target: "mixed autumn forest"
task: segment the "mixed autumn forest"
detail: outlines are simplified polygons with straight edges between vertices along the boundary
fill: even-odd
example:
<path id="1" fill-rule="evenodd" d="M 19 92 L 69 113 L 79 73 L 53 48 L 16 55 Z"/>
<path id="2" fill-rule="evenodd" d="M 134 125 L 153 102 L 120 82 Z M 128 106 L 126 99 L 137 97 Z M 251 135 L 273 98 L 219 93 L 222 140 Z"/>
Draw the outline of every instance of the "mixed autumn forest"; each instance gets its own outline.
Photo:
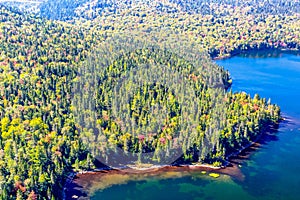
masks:
<path id="1" fill-rule="evenodd" d="M 64 0 L 58 1 L 34 1 L 34 6 L 29 2 L 0 2 L 0 199 L 62 199 L 65 180 L 71 172 L 96 169 L 104 165 L 150 164 L 160 164 L 166 160 L 173 160 L 169 164 L 202 163 L 219 166 L 225 165 L 229 156 L 240 151 L 258 138 L 268 127 L 277 125 L 281 119 L 279 106 L 257 95 L 253 97 L 243 92 L 233 93 L 230 89 L 232 82 L 229 72 L 216 64 L 211 60 L 226 58 L 242 52 L 273 49 L 284 51 L 300 51 L 300 20 L 298 0 L 277 0 L 235 1 L 231 0 L 207 1 L 172 0 L 154 1 Z M 118 156 L 128 157 L 128 160 L 121 162 Z"/>

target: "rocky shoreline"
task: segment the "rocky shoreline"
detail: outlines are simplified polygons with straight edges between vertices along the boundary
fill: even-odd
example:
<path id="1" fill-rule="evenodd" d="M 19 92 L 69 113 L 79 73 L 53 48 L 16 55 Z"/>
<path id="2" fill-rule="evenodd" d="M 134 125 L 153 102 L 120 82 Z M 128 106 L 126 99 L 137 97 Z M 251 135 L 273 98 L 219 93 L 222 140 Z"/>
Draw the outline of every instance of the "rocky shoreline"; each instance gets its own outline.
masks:
<path id="1" fill-rule="evenodd" d="M 91 177 L 95 178 L 94 176 L 98 174 L 104 174 L 102 173 L 108 174 L 110 173 L 115 174 L 116 172 L 120 174 L 137 174 L 152 173 L 164 171 L 170 171 L 175 170 L 176 172 L 179 168 L 180 170 L 178 171 L 185 170 L 198 170 L 196 171 L 202 170 L 200 171 L 215 172 L 221 169 L 225 169 L 225 166 L 219 167 L 215 167 L 211 165 L 205 164 L 193 164 L 191 165 L 185 164 L 181 165 L 177 165 L 175 166 L 169 165 L 153 165 L 149 167 L 140 167 L 136 165 L 128 165 L 116 168 L 112 168 L 108 167 L 98 168 L 91 171 L 87 171 L 73 172 L 68 175 L 64 189 L 63 199 L 77 199 L 83 196 L 77 194 L 71 195 L 72 193 L 72 186 L 74 185 L 73 181 L 77 182 L 76 181 L 82 178 Z"/>
<path id="2" fill-rule="evenodd" d="M 166 178 L 179 177 L 183 174 L 188 174 L 192 172 L 202 172 L 205 174 L 220 174 L 227 175 L 238 181 L 243 181 L 245 177 L 241 171 L 243 163 L 251 154 L 259 149 L 261 145 L 268 141 L 273 140 L 272 138 L 277 136 L 270 132 L 265 132 L 261 137 L 257 138 L 257 141 L 252 143 L 244 149 L 235 154 L 231 155 L 226 166 L 219 167 L 215 167 L 211 165 L 205 164 L 180 165 L 176 166 L 166 165 L 154 165 L 150 167 L 137 167 L 132 165 L 115 168 L 101 168 L 90 171 L 80 172 L 71 174 L 65 186 L 64 192 L 65 194 L 64 199 L 69 200 L 74 199 L 78 199 L 82 200 L 89 199 L 89 191 L 93 191 L 99 189 L 104 189 L 116 184 L 125 184 L 127 181 L 145 179 L 152 176 L 160 176 Z M 93 189 L 93 185 L 97 185 L 97 189 Z M 102 182 L 98 181 L 102 179 Z"/>

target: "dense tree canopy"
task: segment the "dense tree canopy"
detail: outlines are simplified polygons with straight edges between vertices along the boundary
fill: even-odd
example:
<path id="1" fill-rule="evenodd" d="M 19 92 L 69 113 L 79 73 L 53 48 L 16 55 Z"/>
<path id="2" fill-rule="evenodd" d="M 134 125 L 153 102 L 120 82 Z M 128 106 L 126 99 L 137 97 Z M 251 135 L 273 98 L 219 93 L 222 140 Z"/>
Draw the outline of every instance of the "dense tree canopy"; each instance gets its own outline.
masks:
<path id="1" fill-rule="evenodd" d="M 63 21 L 47 20 L 0 5 L 0 199 L 61 199 L 63 186 L 69 171 L 88 170 L 97 167 L 97 160 L 107 160 L 110 155 L 134 155 L 127 162 L 149 162 L 158 163 L 179 149 L 181 162 L 202 162 L 218 166 L 223 164 L 227 157 L 241 149 L 256 139 L 262 132 L 264 127 L 278 123 L 280 116 L 280 108 L 257 95 L 253 98 L 244 93 L 233 93 L 229 91 L 231 80 L 228 72 L 211 62 L 211 58 L 222 58 L 248 49 L 282 49 L 299 50 L 300 24 L 297 1 L 269 1 L 258 7 L 249 0 L 237 5 L 232 1 L 213 2 L 209 5 L 203 1 L 165 1 L 161 3 L 157 1 L 95 1 L 95 5 L 88 1 L 62 1 L 58 5 L 49 0 L 41 4 L 39 15 Z M 128 47 L 116 38 L 133 38 L 137 40 Z M 173 75 L 160 79 L 156 75 L 163 71 Z M 289 6 L 288 12 L 282 9 L 282 4 Z M 130 122 L 131 126 L 124 126 L 123 122 Z M 138 74 L 139 80 L 131 74 Z M 51 13 L 46 10 L 56 8 Z M 166 85 L 153 80 L 161 80 Z M 123 53 L 117 49 L 128 50 Z M 176 84 L 180 80 L 185 84 Z M 141 153 L 150 153 L 142 157 Z M 156 114 L 163 110 L 162 115 Z"/>
<path id="2" fill-rule="evenodd" d="M 78 83 L 77 88 L 78 101 L 75 107 L 77 111 L 76 116 L 81 117 L 82 137 L 86 144 L 96 144 L 90 146 L 92 155 L 106 161 L 109 165 L 120 164 L 124 165 L 134 161 L 152 163 L 160 163 L 170 158 L 173 162 L 183 153 L 185 162 L 195 161 L 209 163 L 219 166 L 224 162 L 226 157 L 247 145 L 257 137 L 264 126 L 278 122 L 280 112 L 278 107 L 266 102 L 257 95 L 254 99 L 244 93 L 234 94 L 225 91 L 230 85 L 229 75 L 221 68 L 212 64 L 204 55 L 199 56 L 197 61 L 190 62 L 181 58 L 169 49 L 160 49 L 146 46 L 133 52 L 124 53 L 115 60 L 104 59 L 105 55 L 111 57 L 114 53 L 95 53 L 81 68 L 84 75 Z M 131 153 L 133 160 L 127 160 L 120 155 Z M 101 63 L 108 63 L 108 67 L 104 67 Z M 94 78 L 99 81 L 95 84 Z M 156 75 L 162 74 L 163 78 Z M 177 155 L 178 150 L 182 153 Z"/>

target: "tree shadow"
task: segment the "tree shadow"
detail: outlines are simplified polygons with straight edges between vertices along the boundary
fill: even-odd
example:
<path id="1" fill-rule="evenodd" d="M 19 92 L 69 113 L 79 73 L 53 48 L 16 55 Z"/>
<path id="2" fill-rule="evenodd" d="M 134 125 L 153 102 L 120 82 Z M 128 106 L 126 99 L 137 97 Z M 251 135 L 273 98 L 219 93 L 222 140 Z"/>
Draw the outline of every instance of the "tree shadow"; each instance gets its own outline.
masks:
<path id="1" fill-rule="evenodd" d="M 278 141 L 278 137 L 277 135 L 279 126 L 277 125 L 273 126 L 268 126 L 261 134 L 257 140 L 250 145 L 249 146 L 238 153 L 232 156 L 231 155 L 228 161 L 226 168 L 220 170 L 220 172 L 228 175 L 231 176 L 234 181 L 238 183 L 242 183 L 246 181 L 246 177 L 242 170 L 242 167 L 245 163 L 253 154 L 258 152 L 262 149 L 266 148 L 266 147 L 270 142 L 274 141 Z"/>
<path id="2" fill-rule="evenodd" d="M 73 200 L 75 199 L 84 200 L 91 199 L 87 196 L 89 195 L 85 192 L 83 187 L 77 184 L 74 180 L 76 179 L 78 179 L 79 178 L 75 176 L 75 177 L 73 181 L 69 183 L 66 187 L 65 192 L 65 200 Z"/>
<path id="3" fill-rule="evenodd" d="M 268 164 L 258 163 L 255 160 L 251 163 L 251 155 L 260 151 L 265 148 L 268 148 L 269 143 L 279 140 L 278 134 L 279 134 L 286 129 L 290 129 L 296 126 L 299 126 L 298 123 L 291 118 L 285 116 L 284 118 L 277 127 L 271 127 L 266 130 L 259 139 L 259 140 L 236 156 L 230 158 L 230 167 L 232 168 L 236 167 L 240 168 L 240 172 L 237 177 L 233 176 L 233 181 L 242 186 L 242 188 L 246 191 L 251 195 L 256 196 L 262 196 L 274 193 L 274 190 L 266 183 L 273 183 L 280 179 L 280 175 L 272 170 L 272 165 Z M 263 159 L 266 159 L 266 161 L 273 155 L 265 155 Z"/>

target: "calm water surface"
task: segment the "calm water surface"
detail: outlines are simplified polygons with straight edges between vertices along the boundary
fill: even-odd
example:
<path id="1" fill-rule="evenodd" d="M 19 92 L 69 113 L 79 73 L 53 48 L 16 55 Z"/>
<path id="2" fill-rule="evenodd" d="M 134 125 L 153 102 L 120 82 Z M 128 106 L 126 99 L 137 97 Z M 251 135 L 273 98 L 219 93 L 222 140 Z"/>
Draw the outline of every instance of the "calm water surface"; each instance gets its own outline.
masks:
<path id="1" fill-rule="evenodd" d="M 179 178 L 163 179 L 159 177 L 151 177 L 141 181 L 128 181 L 123 184 L 115 185 L 102 190 L 98 190 L 93 194 L 92 199 L 191 199 L 203 199 L 207 200 L 218 199 L 260 199 L 264 200 L 271 199 L 282 199 L 286 200 L 291 199 L 300 199 L 299 193 L 300 189 L 300 78 L 300 57 L 295 55 L 281 54 L 276 57 L 268 58 L 253 58 L 240 56 L 225 60 L 217 61 L 218 64 L 223 66 L 230 71 L 233 80 L 232 91 L 244 91 L 253 95 L 258 92 L 261 97 L 270 98 L 272 102 L 280 105 L 284 116 L 287 120 L 281 124 L 275 139 L 269 141 L 242 163 L 241 170 L 245 177 L 244 180 L 237 180 L 226 175 L 222 175 L 217 179 L 211 178 L 198 172 L 190 173 Z"/>

